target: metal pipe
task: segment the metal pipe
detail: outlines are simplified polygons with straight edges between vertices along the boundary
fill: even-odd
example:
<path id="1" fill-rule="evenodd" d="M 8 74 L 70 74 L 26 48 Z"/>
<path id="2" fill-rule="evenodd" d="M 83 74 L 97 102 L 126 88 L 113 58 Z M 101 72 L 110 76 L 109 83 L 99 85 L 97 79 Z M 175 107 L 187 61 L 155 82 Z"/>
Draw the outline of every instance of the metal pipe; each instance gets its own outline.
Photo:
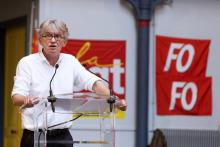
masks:
<path id="1" fill-rule="evenodd" d="M 152 6 L 151 4 L 151 0 L 128 0 L 129 3 L 134 7 L 136 14 L 137 27 L 138 35 L 137 56 L 138 54 L 137 61 L 137 99 L 136 120 L 136 147 L 147 147 L 148 143 L 148 100 L 149 86 L 148 82 L 149 74 L 149 34 L 149 27 L 151 15 Z"/>

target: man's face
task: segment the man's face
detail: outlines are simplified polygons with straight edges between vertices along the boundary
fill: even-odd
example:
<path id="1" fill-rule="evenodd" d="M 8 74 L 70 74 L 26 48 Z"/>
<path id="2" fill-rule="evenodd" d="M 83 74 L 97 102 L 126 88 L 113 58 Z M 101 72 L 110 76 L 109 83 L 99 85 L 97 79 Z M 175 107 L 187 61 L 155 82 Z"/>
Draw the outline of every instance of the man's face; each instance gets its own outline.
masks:
<path id="1" fill-rule="evenodd" d="M 43 49 L 45 55 L 48 56 L 52 56 L 50 57 L 54 56 L 55 57 L 59 55 L 62 48 L 63 47 L 65 46 L 67 41 L 65 39 L 63 34 L 59 32 L 52 29 L 48 29 L 48 30 L 41 34 L 40 39 L 39 38 L 40 43 L 43 47 L 44 51 Z"/>

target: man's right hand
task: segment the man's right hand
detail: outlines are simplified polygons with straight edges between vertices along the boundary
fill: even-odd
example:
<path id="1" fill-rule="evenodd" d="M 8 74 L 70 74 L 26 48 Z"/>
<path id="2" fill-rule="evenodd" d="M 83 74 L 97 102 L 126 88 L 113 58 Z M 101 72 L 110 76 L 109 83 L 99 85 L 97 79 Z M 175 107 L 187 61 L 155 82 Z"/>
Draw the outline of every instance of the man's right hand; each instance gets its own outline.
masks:
<path id="1" fill-rule="evenodd" d="M 32 107 L 36 104 L 39 103 L 40 100 L 39 97 L 27 96 L 24 98 L 24 102 L 22 106 L 20 107 L 24 108 L 28 108 Z"/>
<path id="2" fill-rule="evenodd" d="M 127 109 L 127 103 L 125 99 L 120 99 L 115 103 L 117 104 L 115 104 L 118 109 L 122 111 L 126 111 Z"/>

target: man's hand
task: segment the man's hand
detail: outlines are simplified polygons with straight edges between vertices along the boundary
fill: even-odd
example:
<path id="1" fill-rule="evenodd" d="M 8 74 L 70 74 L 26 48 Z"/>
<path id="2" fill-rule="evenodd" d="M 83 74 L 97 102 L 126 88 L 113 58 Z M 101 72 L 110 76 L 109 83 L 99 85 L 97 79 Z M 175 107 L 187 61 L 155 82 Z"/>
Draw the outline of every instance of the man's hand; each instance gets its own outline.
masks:
<path id="1" fill-rule="evenodd" d="M 38 97 L 28 96 L 24 98 L 24 101 L 22 107 L 21 105 L 21 109 L 25 108 L 29 108 L 34 106 L 35 104 L 39 103 L 40 99 Z"/>
<path id="2" fill-rule="evenodd" d="M 115 106 L 117 106 L 115 107 L 122 111 L 126 111 L 127 107 L 127 104 L 125 99 L 120 99 L 116 100 Z"/>

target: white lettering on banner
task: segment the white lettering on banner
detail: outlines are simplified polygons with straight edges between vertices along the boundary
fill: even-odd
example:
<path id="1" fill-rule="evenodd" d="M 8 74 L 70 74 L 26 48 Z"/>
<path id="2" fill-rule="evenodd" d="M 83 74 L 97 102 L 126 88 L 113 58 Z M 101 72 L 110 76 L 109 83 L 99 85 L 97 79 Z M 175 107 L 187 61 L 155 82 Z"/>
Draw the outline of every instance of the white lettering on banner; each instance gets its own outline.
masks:
<path id="1" fill-rule="evenodd" d="M 105 68 L 101 67 L 103 68 L 100 67 L 94 66 L 89 69 L 89 70 L 94 73 L 99 74 L 100 74 L 101 77 L 108 81 L 109 81 L 109 68 Z"/>
<path id="2" fill-rule="evenodd" d="M 183 106 L 183 107 L 185 110 L 189 110 L 193 109 L 193 108 L 195 105 L 197 100 L 197 96 L 198 90 L 196 84 L 192 82 L 188 82 L 190 83 L 187 83 L 185 87 L 184 86 L 182 93 L 181 102 Z M 188 105 L 186 99 L 187 91 L 189 91 L 191 88 L 192 96 L 191 101 Z"/>
<path id="3" fill-rule="evenodd" d="M 191 82 L 188 83 L 184 82 L 173 82 L 171 92 L 172 90 L 171 95 L 171 100 L 169 110 L 173 110 L 175 108 L 176 102 L 177 99 L 181 99 L 181 103 L 184 110 L 188 111 L 192 110 L 195 105 L 197 100 L 198 90 L 198 89 L 195 83 Z M 186 100 L 187 96 L 186 98 L 187 93 L 190 89 L 192 93 L 192 95 L 191 100 L 189 104 L 187 102 L 187 98 Z M 180 91 L 178 94 L 177 90 L 179 88 L 183 89 L 181 94 Z"/>
<path id="4" fill-rule="evenodd" d="M 193 58 L 195 54 L 195 50 L 193 46 L 190 44 L 175 43 L 171 43 L 168 54 L 166 62 L 164 69 L 164 71 L 168 71 L 170 68 L 172 60 L 177 60 L 176 65 L 176 67 L 177 71 L 182 73 L 188 70 L 191 64 L 192 64 Z M 185 65 L 183 65 L 182 60 L 184 55 L 188 50 L 189 55 L 188 59 Z M 174 50 L 176 49 L 180 49 L 180 53 L 179 51 L 178 55 L 174 54 Z"/>
<path id="5" fill-rule="evenodd" d="M 173 82 L 171 92 L 171 100 L 169 110 L 173 110 L 175 106 L 176 102 L 176 99 L 181 98 L 181 93 L 177 93 L 177 89 L 179 88 L 183 88 L 185 83 L 186 82 Z"/>
<path id="6" fill-rule="evenodd" d="M 122 62 L 118 59 L 114 59 L 113 62 L 113 66 L 114 64 L 113 68 L 110 69 L 111 73 L 113 73 L 113 91 L 119 94 L 124 94 L 124 89 L 125 88 L 121 87 L 121 77 L 120 75 L 126 71 L 123 70 L 125 69 L 120 67 L 121 63 Z"/>
<path id="7" fill-rule="evenodd" d="M 100 67 L 94 66 L 89 69 L 90 70 L 95 73 L 100 74 L 102 78 L 107 79 L 105 80 L 109 81 L 109 77 L 110 71 L 113 75 L 113 87 L 112 87 L 114 92 L 118 94 L 124 94 L 125 92 L 124 87 L 121 86 L 121 74 L 125 72 L 124 68 L 121 67 L 121 60 L 119 59 L 114 59 L 113 62 L 113 67 L 109 68 L 110 67 Z"/>
<path id="8" fill-rule="evenodd" d="M 180 43 L 171 43 L 168 53 L 167 59 L 166 62 L 164 69 L 164 71 L 168 71 L 170 69 L 171 61 L 175 59 L 177 59 L 177 55 L 173 53 L 175 52 L 174 51 L 175 49 L 179 49 L 184 45 Z"/>

